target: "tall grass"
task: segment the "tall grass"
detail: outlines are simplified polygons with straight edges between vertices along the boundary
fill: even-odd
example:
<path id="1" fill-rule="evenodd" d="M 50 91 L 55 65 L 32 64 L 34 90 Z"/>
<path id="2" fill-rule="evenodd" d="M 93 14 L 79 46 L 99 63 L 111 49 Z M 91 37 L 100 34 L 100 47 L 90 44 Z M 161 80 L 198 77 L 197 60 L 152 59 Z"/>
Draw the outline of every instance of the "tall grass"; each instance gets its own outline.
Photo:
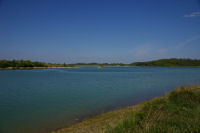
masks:
<path id="1" fill-rule="evenodd" d="M 143 109 L 136 113 L 130 114 L 129 114 L 118 124 L 114 127 L 108 127 L 106 131 L 104 132 L 109 133 L 196 133 L 200 132 L 200 88 L 199 86 L 197 87 L 181 87 L 178 89 L 169 93 L 166 96 L 152 100 L 146 103 Z"/>

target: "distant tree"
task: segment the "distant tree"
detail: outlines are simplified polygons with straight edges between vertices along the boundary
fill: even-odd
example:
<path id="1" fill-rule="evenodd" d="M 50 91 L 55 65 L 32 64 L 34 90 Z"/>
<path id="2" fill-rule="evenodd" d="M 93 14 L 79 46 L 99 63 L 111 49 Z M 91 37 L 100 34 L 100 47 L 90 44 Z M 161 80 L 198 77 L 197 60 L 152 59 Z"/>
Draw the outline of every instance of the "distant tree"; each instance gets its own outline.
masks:
<path id="1" fill-rule="evenodd" d="M 65 62 L 64 62 L 63 66 L 66 67 L 67 66 Z"/>

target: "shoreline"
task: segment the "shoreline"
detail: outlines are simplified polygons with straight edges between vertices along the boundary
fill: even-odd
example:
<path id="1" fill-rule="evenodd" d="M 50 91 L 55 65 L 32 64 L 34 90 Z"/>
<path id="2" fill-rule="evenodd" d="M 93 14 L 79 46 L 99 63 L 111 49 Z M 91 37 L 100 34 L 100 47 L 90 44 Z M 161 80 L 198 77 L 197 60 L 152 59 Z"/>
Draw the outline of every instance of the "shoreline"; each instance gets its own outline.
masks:
<path id="1" fill-rule="evenodd" d="M 56 128 L 56 129 L 49 132 L 50 133 L 83 133 L 87 133 L 86 131 L 80 132 L 80 130 L 83 130 L 79 127 L 85 126 L 83 127 L 87 130 L 88 126 L 90 128 L 97 127 L 96 129 L 91 129 L 94 130 L 101 130 L 101 128 L 105 128 L 104 121 L 112 123 L 117 123 L 118 119 L 120 119 L 122 117 L 121 115 L 126 115 L 124 114 L 129 113 L 133 111 L 137 112 L 138 111 L 142 108 L 147 101 L 143 101 L 143 102 L 129 106 L 118 109 L 116 109 L 106 112 L 101 113 L 94 115 L 87 115 L 90 116 L 82 119 L 77 119 L 77 121 L 73 121 L 72 124 L 63 126 L 63 127 Z M 88 133 L 93 133 L 94 132 L 88 132 Z M 113 121 L 113 117 L 115 117 L 114 119 Z M 103 127 L 100 127 L 99 126 L 99 125 L 101 126 Z M 118 115 L 119 113 L 120 115 Z M 89 125 L 90 124 L 92 125 Z"/>
<path id="2" fill-rule="evenodd" d="M 24 70 L 39 69 L 44 69 L 59 68 L 74 68 L 87 67 L 91 67 L 89 66 L 76 66 L 72 67 L 14 67 L 0 68 L 0 70 Z M 130 67 L 154 67 L 159 68 L 157 67 L 162 68 L 200 68 L 200 66 L 108 66 L 100 67 L 96 66 L 94 67 L 100 68 L 113 67 L 111 68 L 120 67 L 125 67 L 123 68 Z"/>
<path id="3" fill-rule="evenodd" d="M 143 108 L 150 103 L 153 103 L 158 101 L 161 99 L 166 99 L 174 92 L 179 92 L 183 90 L 193 90 L 198 89 L 199 93 L 200 91 L 200 85 L 195 85 L 191 86 L 185 86 L 183 87 L 181 86 L 169 92 L 162 96 L 156 97 L 153 98 L 139 103 L 134 105 L 129 106 L 119 109 L 96 115 L 82 120 L 74 124 L 62 127 L 54 130 L 49 133 L 91 133 L 93 132 L 98 133 L 102 133 L 106 131 L 111 128 L 111 129 L 114 128 L 124 121 L 124 119 L 128 116 L 136 115 L 138 113 L 144 110 L 143 109 Z"/>
<path id="4" fill-rule="evenodd" d="M 145 101 L 138 104 L 133 105 L 125 107 L 119 109 L 115 109 L 111 111 L 105 112 L 90 116 L 82 119 L 79 119 L 75 122 L 71 122 L 74 124 L 66 125 L 64 126 L 51 131 L 49 133 L 93 133 L 94 130 L 96 132 L 96 130 L 98 130 L 97 133 L 98 133 L 98 131 L 105 127 L 105 121 L 111 123 L 117 123 L 118 119 L 121 119 L 121 117 L 126 115 L 126 113 L 129 113 L 133 111 L 137 112 L 138 111 L 145 105 L 143 104 L 147 102 Z M 92 129 L 92 132 L 90 131 L 88 132 L 87 128 L 92 128 Z M 81 130 L 87 130 L 85 131 L 79 131 Z M 84 127 L 83 128 L 83 129 L 80 128 Z M 93 129 L 93 128 L 97 128 L 95 129 Z"/>
<path id="5" fill-rule="evenodd" d="M 56 68 L 78 68 L 76 67 L 8 67 L 6 68 L 0 68 L 0 70 L 24 70 L 37 69 L 43 69 Z"/>

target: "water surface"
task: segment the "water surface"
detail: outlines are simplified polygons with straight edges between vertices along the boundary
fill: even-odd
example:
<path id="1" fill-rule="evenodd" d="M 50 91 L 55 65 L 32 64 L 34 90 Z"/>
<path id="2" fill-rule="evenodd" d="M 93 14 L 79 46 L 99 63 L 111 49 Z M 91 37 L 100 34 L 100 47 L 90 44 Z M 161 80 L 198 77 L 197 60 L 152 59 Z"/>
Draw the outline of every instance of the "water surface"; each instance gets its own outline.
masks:
<path id="1" fill-rule="evenodd" d="M 100 69 L 93 67 L 82 67 L 80 68 L 58 69 L 24 70 L 0 70 L 0 133 L 40 133 L 50 131 L 75 122 L 83 118 L 96 114 L 123 107 L 130 105 L 158 96 L 162 95 L 180 85 L 188 85 L 200 83 L 200 68 L 176 68 L 142 67 L 107 67 Z"/>

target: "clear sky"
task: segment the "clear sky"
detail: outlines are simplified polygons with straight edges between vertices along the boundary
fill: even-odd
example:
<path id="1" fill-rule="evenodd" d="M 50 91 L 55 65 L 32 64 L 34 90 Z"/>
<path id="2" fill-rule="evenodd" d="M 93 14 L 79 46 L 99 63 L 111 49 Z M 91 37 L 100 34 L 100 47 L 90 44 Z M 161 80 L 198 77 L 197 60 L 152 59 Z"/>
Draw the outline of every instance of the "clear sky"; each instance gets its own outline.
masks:
<path id="1" fill-rule="evenodd" d="M 163 58 L 196 58 L 200 59 L 200 0 L 0 0 L 0 59 L 29 59 L 35 61 L 40 61 L 61 63 L 94 62 L 117 62 L 128 63 L 138 61 L 144 61 Z"/>

